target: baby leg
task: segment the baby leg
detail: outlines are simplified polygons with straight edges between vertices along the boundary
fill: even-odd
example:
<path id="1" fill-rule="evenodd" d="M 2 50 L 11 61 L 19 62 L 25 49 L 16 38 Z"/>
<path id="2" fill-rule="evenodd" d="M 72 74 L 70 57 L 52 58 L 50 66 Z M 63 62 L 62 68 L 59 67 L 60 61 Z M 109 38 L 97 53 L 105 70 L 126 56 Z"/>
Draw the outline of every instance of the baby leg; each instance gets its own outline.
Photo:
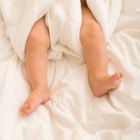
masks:
<path id="1" fill-rule="evenodd" d="M 41 19 L 34 24 L 31 30 L 27 40 L 25 53 L 26 65 L 26 69 L 28 77 L 29 82 L 31 85 L 32 91 L 31 93 L 25 102 L 21 109 L 21 113 L 25 115 L 27 115 L 33 112 L 40 104 L 44 103 L 49 100 L 50 95 L 49 94 L 47 80 L 47 50 L 49 49 L 50 43 L 49 30 L 45 23 L 45 20 L 43 16 Z"/>
<path id="2" fill-rule="evenodd" d="M 82 22 L 80 36 L 81 41 L 83 48 L 84 55 L 86 60 L 89 74 L 89 78 L 92 89 L 95 96 L 101 96 L 105 95 L 109 91 L 116 88 L 120 85 L 123 75 L 121 72 L 116 72 L 115 74 L 111 75 L 109 75 L 107 71 L 108 67 L 108 54 L 103 33 L 99 25 L 95 19 L 93 15 L 86 5 L 82 5 Z"/>

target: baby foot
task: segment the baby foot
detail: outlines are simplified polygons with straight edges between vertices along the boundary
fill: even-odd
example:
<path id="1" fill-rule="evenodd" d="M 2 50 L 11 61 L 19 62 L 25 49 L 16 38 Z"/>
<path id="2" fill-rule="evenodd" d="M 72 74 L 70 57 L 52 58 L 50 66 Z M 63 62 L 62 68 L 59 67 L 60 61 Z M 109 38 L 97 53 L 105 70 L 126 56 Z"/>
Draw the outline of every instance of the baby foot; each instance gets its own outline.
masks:
<path id="1" fill-rule="evenodd" d="M 50 97 L 49 92 L 48 94 L 48 90 L 44 89 L 36 89 L 32 91 L 32 92 L 25 102 L 21 109 L 21 113 L 24 115 L 28 115 L 32 113 L 39 105 L 44 103 L 48 101 Z"/>
<path id="2" fill-rule="evenodd" d="M 110 76 L 111 75 L 107 75 L 106 77 L 101 78 L 97 80 L 92 79 L 91 85 L 92 85 L 93 92 L 95 96 L 102 96 L 106 94 L 111 90 L 116 89 L 120 84 L 122 80 L 123 74 L 120 72 L 116 72 L 115 74 Z"/>

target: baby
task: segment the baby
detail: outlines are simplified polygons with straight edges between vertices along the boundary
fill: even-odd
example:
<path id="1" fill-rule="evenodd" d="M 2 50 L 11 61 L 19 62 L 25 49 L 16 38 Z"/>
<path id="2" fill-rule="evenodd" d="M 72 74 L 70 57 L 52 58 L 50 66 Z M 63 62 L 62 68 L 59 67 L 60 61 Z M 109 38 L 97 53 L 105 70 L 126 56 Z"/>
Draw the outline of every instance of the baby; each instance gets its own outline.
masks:
<path id="1" fill-rule="evenodd" d="M 93 90 L 93 94 L 96 96 L 102 96 L 106 94 L 111 90 L 117 88 L 120 84 L 122 80 L 123 75 L 121 72 L 117 72 L 113 75 L 109 75 L 107 71 L 108 67 L 108 54 L 106 45 L 104 35 L 99 25 L 93 15 L 89 9 L 86 4 L 86 0 L 81 0 L 82 18 L 82 23 L 80 33 L 80 38 L 83 49 L 84 56 L 87 64 L 89 75 L 89 80 L 91 87 Z M 48 101 L 50 97 L 50 95 L 47 80 L 47 67 L 48 59 L 47 52 L 50 46 L 50 40 L 49 29 L 47 25 L 45 23 L 45 17 L 42 17 L 41 19 L 34 24 L 31 30 L 27 40 L 25 54 L 26 68 L 29 82 L 30 82 L 32 89 L 32 91 L 30 95 L 25 102 L 21 109 L 21 113 L 24 115 L 28 115 L 32 113 L 39 105 L 44 103 Z"/>

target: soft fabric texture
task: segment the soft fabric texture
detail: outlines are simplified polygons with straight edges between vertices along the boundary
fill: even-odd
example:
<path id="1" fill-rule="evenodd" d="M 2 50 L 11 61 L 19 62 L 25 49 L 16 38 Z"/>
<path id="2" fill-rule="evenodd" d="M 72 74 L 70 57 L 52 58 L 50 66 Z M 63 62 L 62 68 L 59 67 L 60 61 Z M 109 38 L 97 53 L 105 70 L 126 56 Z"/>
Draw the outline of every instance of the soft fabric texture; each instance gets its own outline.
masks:
<path id="1" fill-rule="evenodd" d="M 40 18 L 48 12 L 48 19 L 47 23 L 49 27 L 51 37 L 51 41 L 53 52 L 51 52 L 50 57 L 52 59 L 60 59 L 63 52 L 71 56 L 80 62 L 83 62 L 82 51 L 79 35 L 81 24 L 82 17 L 81 12 L 80 0 L 70 0 L 72 1 L 64 0 L 29 0 L 22 1 L 14 0 L 10 2 L 8 0 L 1 0 L 1 11 L 6 25 L 7 35 L 9 37 L 13 47 L 16 53 L 20 59 L 24 61 L 25 47 L 28 35 L 34 23 Z M 121 7 L 122 1 L 120 0 L 115 1 L 109 0 L 106 1 L 102 0 L 87 0 L 87 4 L 97 20 L 101 26 L 106 38 L 107 42 L 113 32 L 119 17 L 121 11 Z M 12 12 L 12 17 L 11 15 Z"/>
<path id="2" fill-rule="evenodd" d="M 121 71 L 124 73 L 124 77 L 123 81 L 118 89 L 111 91 L 108 95 L 98 98 L 94 96 L 88 82 L 87 68 L 82 56 L 81 46 L 78 35 L 81 22 L 80 2 L 76 0 L 55 1 L 47 0 L 26 0 L 22 1 L 14 0 L 1 0 L 0 3 L 0 84 L 0 140 L 84 140 L 140 140 L 140 85 L 140 54 L 140 4 L 139 0 L 88 0 L 88 4 L 95 17 L 100 24 L 105 35 L 108 46 L 109 56 L 110 60 L 108 69 L 110 74 L 116 71 Z M 48 79 L 51 96 L 50 101 L 38 107 L 34 113 L 27 117 L 23 117 L 18 111 L 30 93 L 31 90 L 27 78 L 25 69 L 24 58 L 25 44 L 29 33 L 33 24 L 42 16 L 47 13 L 49 17 L 46 21 L 50 28 L 51 32 L 52 48 L 49 53 Z M 65 16 L 65 11 L 69 15 L 73 16 Z M 69 35 L 69 39 L 64 37 Z M 63 34 L 59 32 L 63 30 Z"/>

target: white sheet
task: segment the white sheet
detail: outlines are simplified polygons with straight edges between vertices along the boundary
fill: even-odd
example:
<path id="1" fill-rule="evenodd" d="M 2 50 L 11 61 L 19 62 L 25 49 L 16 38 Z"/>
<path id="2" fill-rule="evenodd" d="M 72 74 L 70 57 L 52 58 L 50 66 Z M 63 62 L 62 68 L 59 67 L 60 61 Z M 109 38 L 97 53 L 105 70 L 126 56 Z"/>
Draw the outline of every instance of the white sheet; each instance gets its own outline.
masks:
<path id="1" fill-rule="evenodd" d="M 69 1 L 63 0 L 54 0 L 50 1 L 42 0 L 29 1 L 27 0 L 20 2 L 16 0 L 9 2 L 9 0 L 0 0 L 1 11 L 5 23 L 6 29 L 6 35 L 10 40 L 14 50 L 18 57 L 23 61 L 24 61 L 25 44 L 29 33 L 33 25 L 39 18 L 47 13 L 48 17 L 46 22 L 48 23 L 51 40 L 51 47 L 53 51 L 50 51 L 49 56 L 50 59 L 61 59 L 62 53 L 64 53 L 71 56 L 80 62 L 83 61 L 83 57 L 81 45 L 79 35 L 81 24 L 82 16 L 81 11 L 80 0 L 73 0 Z M 113 0 L 105 0 L 107 1 L 101 0 L 87 0 L 87 4 L 92 12 L 99 23 L 105 35 L 106 41 L 107 43 L 110 38 L 114 30 L 119 17 L 121 11 L 122 1 L 120 0 L 115 1 Z M 12 12 L 12 17 L 11 15 Z"/>
<path id="2" fill-rule="evenodd" d="M 139 0 L 123 0 L 121 15 L 117 24 L 117 27 L 113 26 L 115 30 L 109 39 L 108 48 L 110 56 L 110 61 L 109 72 L 112 73 L 117 70 L 122 71 L 125 76 L 123 81 L 120 87 L 109 94 L 100 98 L 94 97 L 88 83 L 86 65 L 84 64 L 79 64 L 74 61 L 68 56 L 63 56 L 61 60 L 58 61 L 50 60 L 48 78 L 50 89 L 52 96 L 51 100 L 47 103 L 40 106 L 30 117 L 22 117 L 19 112 L 20 107 L 29 94 L 30 88 L 26 79 L 26 75 L 24 65 L 19 59 L 12 48 L 10 40 L 5 38 L 5 28 L 2 17 L 0 20 L 0 92 L 0 140 L 59 140 L 86 140 L 84 139 L 93 140 L 140 140 L 140 92 L 139 94 L 140 88 L 139 84 L 140 78 L 140 74 L 139 70 L 140 66 L 140 26 L 139 28 L 140 20 L 140 4 Z"/>

